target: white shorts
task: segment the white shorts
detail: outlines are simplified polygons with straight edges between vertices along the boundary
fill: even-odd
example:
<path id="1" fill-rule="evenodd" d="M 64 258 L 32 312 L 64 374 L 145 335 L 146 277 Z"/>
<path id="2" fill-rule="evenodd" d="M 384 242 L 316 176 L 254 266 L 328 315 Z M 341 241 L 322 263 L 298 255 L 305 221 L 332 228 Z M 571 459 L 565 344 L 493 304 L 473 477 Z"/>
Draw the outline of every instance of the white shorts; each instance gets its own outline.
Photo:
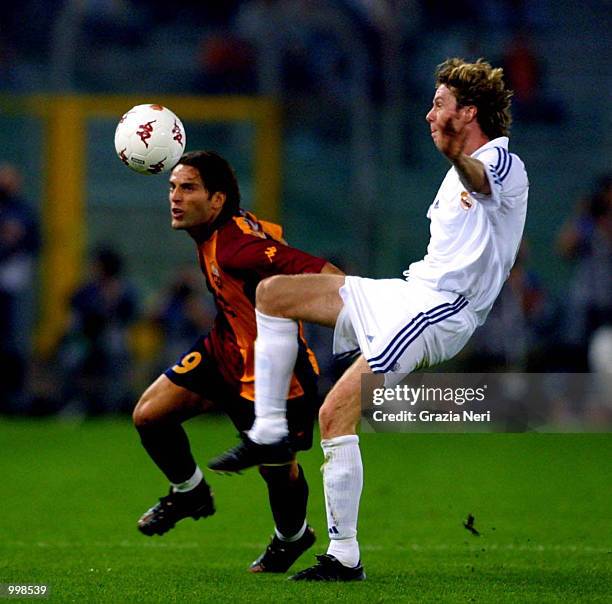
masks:
<path id="1" fill-rule="evenodd" d="M 470 310 L 467 299 L 455 293 L 433 290 L 414 280 L 408 281 L 401 279 L 371 279 L 348 276 L 339 292 L 345 304 L 338 317 L 334 333 L 334 353 L 341 356 L 360 350 L 373 372 L 385 374 L 385 386 L 391 387 L 400 382 L 404 374 L 412 372 L 416 369 L 435 365 L 456 355 L 465 345 L 477 326 L 477 319 Z"/>

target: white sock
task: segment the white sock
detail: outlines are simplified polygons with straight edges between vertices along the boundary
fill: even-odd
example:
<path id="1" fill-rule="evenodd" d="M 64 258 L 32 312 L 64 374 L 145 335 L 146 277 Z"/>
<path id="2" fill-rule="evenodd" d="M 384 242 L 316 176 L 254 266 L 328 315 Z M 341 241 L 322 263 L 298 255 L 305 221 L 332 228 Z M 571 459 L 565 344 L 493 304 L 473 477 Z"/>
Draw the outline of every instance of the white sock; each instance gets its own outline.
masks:
<path id="1" fill-rule="evenodd" d="M 288 435 L 288 429 L 286 415 L 286 402 L 289 391 L 291 379 L 298 353 L 298 326 L 294 320 L 266 315 L 256 310 L 257 328 L 258 332 L 255 344 L 255 421 L 248 433 L 250 439 L 259 444 L 268 444 L 277 442 Z"/>
<path id="2" fill-rule="evenodd" d="M 322 468 L 328 528 L 330 543 L 327 553 L 334 556 L 345 566 L 354 567 L 359 563 L 360 555 L 358 543 L 356 538 L 359 504 L 363 483 L 363 469 L 359 446 L 359 439 L 357 435 L 346 435 L 320 441 L 325 458 Z"/>
<path id="3" fill-rule="evenodd" d="M 351 568 L 357 566 L 360 560 L 359 546 L 355 537 L 345 539 L 331 539 L 327 550 L 327 554 L 332 555 L 344 565 Z"/>
<path id="4" fill-rule="evenodd" d="M 287 542 L 294 542 L 300 539 L 304 534 L 306 530 L 307 526 L 306 519 L 303 525 L 299 531 L 295 535 L 288 537 L 279 532 L 277 528 L 275 528 L 275 534 L 279 540 Z"/>
<path id="5" fill-rule="evenodd" d="M 203 478 L 203 474 L 200 468 L 196 464 L 196 469 L 192 477 L 185 481 L 181 483 L 171 483 L 173 491 L 183 493 L 191 491 L 199 485 Z"/>

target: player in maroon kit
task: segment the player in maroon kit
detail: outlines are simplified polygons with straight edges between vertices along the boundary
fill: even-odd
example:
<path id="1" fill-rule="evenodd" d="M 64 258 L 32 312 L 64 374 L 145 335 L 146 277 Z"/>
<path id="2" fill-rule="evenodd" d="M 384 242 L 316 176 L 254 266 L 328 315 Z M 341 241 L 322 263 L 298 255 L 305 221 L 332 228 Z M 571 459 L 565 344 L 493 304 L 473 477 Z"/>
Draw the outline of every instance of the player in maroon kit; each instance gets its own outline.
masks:
<path id="1" fill-rule="evenodd" d="M 320 273 L 343 274 L 337 268 L 324 260 L 288 246 L 282 238 L 282 229 L 277 225 L 258 220 L 254 215 L 240 208 L 240 193 L 234 172 L 226 160 L 212 152 L 197 151 L 184 155 L 171 173 L 169 195 L 172 229 L 186 231 L 196 242 L 200 266 L 215 300 L 218 313 L 210 333 L 199 338 L 177 363 L 156 379 L 143 394 L 135 408 L 133 418 L 144 448 L 171 483 L 170 492 L 139 519 L 137 528 L 146 535 L 163 534 L 175 526 L 176 522 L 189 516 L 195 519 L 212 515 L 215 511 L 211 490 L 192 455 L 183 422 L 202 413 L 211 401 L 227 413 L 240 432 L 249 429 L 254 419 L 255 290 L 260 280 L 275 274 Z M 306 520 L 308 488 L 302 469 L 294 458 L 289 464 L 260 466 L 260 472 L 267 485 L 270 504 L 275 523 L 275 534 L 264 552 L 250 567 L 250 572 L 285 572 L 301 554 L 315 542 L 315 535 Z M 311 448 L 313 423 L 319 404 L 316 382 L 318 370 L 314 355 L 308 347 L 299 329 L 299 352 L 292 379 L 288 405 L 288 416 L 292 451 Z"/>

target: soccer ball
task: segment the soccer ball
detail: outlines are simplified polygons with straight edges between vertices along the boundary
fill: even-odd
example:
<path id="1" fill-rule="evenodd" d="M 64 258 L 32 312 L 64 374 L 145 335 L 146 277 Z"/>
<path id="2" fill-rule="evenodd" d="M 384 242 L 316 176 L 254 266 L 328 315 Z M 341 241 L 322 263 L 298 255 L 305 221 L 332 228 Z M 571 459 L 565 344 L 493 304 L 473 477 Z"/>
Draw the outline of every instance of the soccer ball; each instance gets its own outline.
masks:
<path id="1" fill-rule="evenodd" d="M 185 149 L 186 137 L 183 125 L 178 117 L 170 109 L 158 104 L 142 104 L 134 107 L 125 113 L 120 120 L 115 131 L 114 143 L 116 152 L 120 160 L 131 169 L 141 174 L 157 174 L 172 169 L 178 162 Z"/>

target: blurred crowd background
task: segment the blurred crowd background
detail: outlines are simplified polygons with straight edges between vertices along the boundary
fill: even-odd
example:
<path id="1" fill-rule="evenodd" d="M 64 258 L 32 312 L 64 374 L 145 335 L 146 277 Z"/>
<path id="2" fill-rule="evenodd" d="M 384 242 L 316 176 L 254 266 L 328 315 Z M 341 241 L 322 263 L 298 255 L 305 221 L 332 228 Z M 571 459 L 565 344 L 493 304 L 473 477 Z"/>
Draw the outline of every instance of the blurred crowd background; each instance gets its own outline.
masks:
<path id="1" fill-rule="evenodd" d="M 423 255 L 428 237 L 427 209 L 447 167 L 431 143 L 424 117 L 432 101 L 434 68 L 447 57 L 482 58 L 503 67 L 514 96 L 511 147 L 525 161 L 532 185 L 525 238 L 515 267 L 488 320 L 448 371 L 612 372 L 612 223 L 611 60 L 609 44 L 612 9 L 609 1 L 497 0 L 249 0 L 160 2 L 153 0 L 25 0 L 0 8 L 0 312 L 1 372 L 0 413 L 86 415 L 129 412 L 142 389 L 209 327 L 214 311 L 197 266 L 194 245 L 185 234 L 170 231 L 165 177 L 144 178 L 129 172 L 114 156 L 112 137 L 117 119 L 92 119 L 87 128 L 86 220 L 83 229 L 88 255 L 80 281 L 65 299 L 70 318 L 51 350 L 40 351 L 35 340 L 40 319 L 42 259 L 45 253 L 45 204 L 62 204 L 61 196 L 45 196 L 46 163 L 63 149 L 46 147 L 40 118 L 2 110 L 27 95 L 138 95 L 145 102 L 156 102 L 156 95 L 213 96 L 243 95 L 271 97 L 279 106 L 282 134 L 280 215 L 289 242 L 332 260 L 351 274 L 394 277 Z M 236 167 L 247 209 L 252 205 L 254 156 L 268 151 L 253 144 L 253 130 L 248 123 L 208 121 L 186 121 L 188 149 L 207 148 L 221 152 Z M 323 389 L 333 381 L 329 332 L 308 328 L 324 372 Z"/>

